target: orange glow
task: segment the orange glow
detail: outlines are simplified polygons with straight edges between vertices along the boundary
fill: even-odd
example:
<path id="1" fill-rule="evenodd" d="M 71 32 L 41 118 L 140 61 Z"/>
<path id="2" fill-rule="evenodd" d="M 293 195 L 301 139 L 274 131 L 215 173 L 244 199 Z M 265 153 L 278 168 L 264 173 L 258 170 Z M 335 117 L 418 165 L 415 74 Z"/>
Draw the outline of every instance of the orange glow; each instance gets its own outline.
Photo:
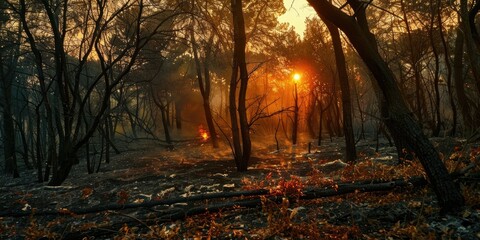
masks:
<path id="1" fill-rule="evenodd" d="M 207 130 L 202 126 L 204 125 L 200 125 L 198 129 L 199 134 L 202 140 L 205 141 L 209 139 L 209 135 Z"/>
<path id="2" fill-rule="evenodd" d="M 209 137 L 207 132 L 203 132 L 201 135 L 203 140 L 206 140 L 204 141 L 208 140 Z"/>
<path id="3" fill-rule="evenodd" d="M 293 76 L 293 79 L 294 83 L 298 83 L 300 81 L 301 77 L 301 75 L 297 73 L 296 72 Z"/>

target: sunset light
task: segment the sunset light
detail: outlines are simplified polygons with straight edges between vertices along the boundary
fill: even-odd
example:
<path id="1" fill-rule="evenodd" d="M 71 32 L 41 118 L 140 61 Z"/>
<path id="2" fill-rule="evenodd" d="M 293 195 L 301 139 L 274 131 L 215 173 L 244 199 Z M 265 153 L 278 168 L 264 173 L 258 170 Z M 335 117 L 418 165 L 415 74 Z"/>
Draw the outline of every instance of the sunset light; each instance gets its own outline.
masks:
<path id="1" fill-rule="evenodd" d="M 301 79 L 301 75 L 299 73 L 295 73 L 293 76 L 293 80 L 296 85 Z"/>
<path id="2" fill-rule="evenodd" d="M 314 17 L 315 13 L 312 7 L 311 8 L 306 0 L 283 0 L 286 11 L 283 15 L 279 17 L 279 21 L 287 23 L 294 27 L 295 32 L 300 35 L 301 38 L 303 38 L 305 29 L 306 31 L 306 26 L 305 22 L 306 18 Z"/>
<path id="3" fill-rule="evenodd" d="M 0 239 L 84 239 L 150 238 L 207 239 L 371 239 L 388 238 L 411 239 L 480 239 L 480 63 L 480 41 L 477 34 L 480 23 L 480 0 L 446 1 L 285 0 L 271 1 L 232 0 L 162 1 L 132 0 L 100 0 L 52 1 L 0 0 L 0 210 Z"/>

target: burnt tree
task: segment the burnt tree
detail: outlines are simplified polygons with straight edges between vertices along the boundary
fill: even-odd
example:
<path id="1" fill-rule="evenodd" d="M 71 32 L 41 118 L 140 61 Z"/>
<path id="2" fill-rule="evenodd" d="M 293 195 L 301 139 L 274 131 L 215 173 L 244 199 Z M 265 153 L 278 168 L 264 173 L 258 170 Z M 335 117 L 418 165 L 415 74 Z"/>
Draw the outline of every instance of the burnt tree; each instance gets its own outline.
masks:
<path id="1" fill-rule="evenodd" d="M 308 0 L 319 16 L 335 25 L 344 32 L 373 75 L 381 91 L 383 98 L 380 102 L 381 114 L 384 121 L 394 139 L 397 148 L 405 148 L 414 152 L 422 164 L 430 180 L 432 187 L 436 194 L 440 205 L 443 211 L 452 211 L 457 210 L 464 205 L 464 199 L 460 191 L 451 178 L 438 153 L 423 132 L 419 124 L 414 118 L 401 95 L 394 74 L 380 54 L 377 48 L 377 43 L 374 36 L 370 31 L 367 20 L 366 13 L 367 3 L 355 0 L 351 0 L 347 1 L 348 6 L 354 9 L 355 15 L 349 15 L 333 5 L 328 0 Z"/>
<path id="2" fill-rule="evenodd" d="M 245 47 L 246 49 L 246 40 L 245 25 L 243 13 L 243 6 L 241 0 L 231 0 L 232 17 L 233 21 L 234 45 L 232 71 L 230 82 L 229 104 L 230 104 L 229 110 L 231 121 L 232 138 L 234 157 L 237 169 L 237 171 L 247 171 L 249 161 L 251 154 L 251 147 L 250 132 L 247 116 L 246 96 L 249 77 L 246 64 Z M 238 95 L 238 100 L 236 95 L 238 83 L 240 83 Z"/>

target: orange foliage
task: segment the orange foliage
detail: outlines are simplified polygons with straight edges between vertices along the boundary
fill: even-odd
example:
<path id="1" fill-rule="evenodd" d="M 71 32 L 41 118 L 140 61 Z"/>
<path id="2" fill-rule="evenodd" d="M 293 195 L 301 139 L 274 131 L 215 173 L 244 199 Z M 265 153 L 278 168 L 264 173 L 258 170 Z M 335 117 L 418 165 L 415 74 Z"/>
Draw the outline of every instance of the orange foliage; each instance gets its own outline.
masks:
<path id="1" fill-rule="evenodd" d="M 403 178 L 407 178 L 413 176 L 426 176 L 426 175 L 421 164 L 418 160 L 411 161 L 407 160 L 402 164 L 393 166 L 379 163 L 375 163 L 370 160 L 366 160 L 360 162 L 356 164 L 349 165 L 342 170 L 341 171 L 341 181 L 358 181 L 371 179 L 386 180 L 386 181 L 396 179 Z"/>
<path id="2" fill-rule="evenodd" d="M 29 226 L 25 229 L 25 239 L 29 240 L 32 239 L 56 239 L 60 237 L 57 233 L 52 233 L 49 229 L 38 224 L 36 220 L 32 217 L 30 217 L 30 222 Z"/>
<path id="3" fill-rule="evenodd" d="M 299 178 L 295 176 L 290 176 L 290 180 L 280 179 L 276 187 L 272 189 L 270 189 L 270 193 L 273 195 L 280 195 L 292 197 L 298 197 L 302 196 L 302 192 L 304 188 L 304 186 L 300 179 L 301 178 Z"/>
<path id="4" fill-rule="evenodd" d="M 243 188 L 246 190 L 259 189 L 263 189 L 265 188 L 269 190 L 271 195 L 279 196 L 300 197 L 304 188 L 304 184 L 298 176 L 291 175 L 289 180 L 281 179 L 274 179 L 271 172 L 265 176 L 265 179 L 258 181 L 246 178 L 242 178 Z"/>

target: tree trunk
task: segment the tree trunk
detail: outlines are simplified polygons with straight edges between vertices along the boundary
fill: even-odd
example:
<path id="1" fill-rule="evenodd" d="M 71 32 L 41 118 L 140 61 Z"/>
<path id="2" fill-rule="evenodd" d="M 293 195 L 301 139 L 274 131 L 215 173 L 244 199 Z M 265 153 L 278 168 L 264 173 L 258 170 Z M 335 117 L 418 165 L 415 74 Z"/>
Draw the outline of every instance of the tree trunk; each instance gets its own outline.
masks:
<path id="1" fill-rule="evenodd" d="M 441 114 L 440 87 L 439 89 L 440 75 L 440 60 L 439 55 L 435 41 L 434 34 L 435 26 L 434 28 L 435 20 L 435 15 L 436 17 L 435 11 L 438 11 L 438 8 L 436 8 L 434 0 L 430 0 L 431 15 L 430 18 L 429 37 L 433 55 L 434 55 L 435 68 L 434 73 L 434 92 L 435 96 L 434 105 L 435 105 L 433 109 L 434 113 L 434 120 L 432 120 L 433 123 L 432 136 L 438 137 L 440 133 L 442 125 Z"/>
<path id="2" fill-rule="evenodd" d="M 386 63 L 379 54 L 375 38 L 368 28 L 365 12 L 366 7 L 358 1 L 353 0 L 348 2 L 355 11 L 356 19 L 349 16 L 325 0 L 318 1 L 308 0 L 320 16 L 336 25 L 346 34 L 350 41 L 373 75 L 380 88 L 385 100 L 381 102 L 381 113 L 385 123 L 393 137 L 395 142 L 400 141 L 410 149 L 412 149 L 424 167 L 433 189 L 436 194 L 441 208 L 445 211 L 452 211 L 460 209 L 464 204 L 464 199 L 460 191 L 451 178 L 438 153 L 428 139 L 423 133 L 420 125 L 416 122 L 411 113 L 408 109 L 398 87 L 393 73 Z"/>
<path id="3" fill-rule="evenodd" d="M 162 124 L 163 126 L 165 136 L 165 140 L 167 143 L 169 147 L 169 149 L 171 149 L 173 148 L 172 141 L 169 130 L 168 120 L 166 106 L 165 106 L 160 109 L 161 111 Z"/>
<path id="4" fill-rule="evenodd" d="M 309 95 L 309 106 L 307 116 L 307 126 L 310 138 L 315 138 L 315 129 L 313 124 L 317 121 L 315 121 L 316 105 L 317 97 L 315 93 L 315 91 L 311 91 Z"/>
<path id="5" fill-rule="evenodd" d="M 14 122 L 13 117 L 11 111 L 11 103 L 10 99 L 11 95 L 9 84 L 7 79 L 2 79 L 5 99 L 5 104 L 3 107 L 3 125 L 5 137 L 4 144 L 5 169 L 5 173 L 12 175 L 14 178 L 18 178 L 19 174 L 17 164 L 15 149 L 15 133 Z"/>
<path id="6" fill-rule="evenodd" d="M 52 170 L 52 177 L 48 184 L 48 185 L 53 186 L 59 186 L 65 181 L 69 174 L 74 164 L 78 159 L 77 154 L 73 149 L 73 145 L 70 141 L 66 141 L 60 146 L 62 146 L 59 150 L 58 156 L 53 156 L 57 159 L 62 159 L 60 160 L 57 168 L 54 164 Z"/>
<path id="7" fill-rule="evenodd" d="M 16 123 L 22 142 L 22 147 L 23 149 L 22 154 L 22 158 L 25 165 L 27 169 L 31 169 L 33 168 L 30 162 L 29 161 L 29 144 L 24 129 L 22 129 L 22 125 L 20 121 L 16 121 Z"/>
<path id="8" fill-rule="evenodd" d="M 238 111 L 238 124 L 232 120 L 232 130 L 238 126 L 239 126 L 239 137 L 241 141 L 241 154 L 235 153 L 236 164 L 238 172 L 247 171 L 249 161 L 251 154 L 250 128 L 247 117 L 246 100 L 246 96 L 249 78 L 246 63 L 245 49 L 246 47 L 246 39 L 242 0 L 231 0 L 234 34 L 234 67 L 231 81 L 235 81 L 232 86 L 231 82 L 230 95 L 230 100 L 234 100 L 234 102 L 230 101 L 230 115 L 237 119 L 236 115 Z M 235 106 L 237 102 L 234 98 L 236 90 L 238 72 L 240 76 L 240 87 L 238 97 L 238 107 L 237 112 L 232 113 L 232 105 Z M 240 141 L 238 141 L 238 145 L 240 145 Z"/>
<path id="9" fill-rule="evenodd" d="M 40 109 L 39 111 L 40 106 L 35 107 L 36 119 L 36 132 L 37 132 L 35 148 L 36 148 L 36 159 L 37 175 L 37 179 L 39 183 L 40 183 L 44 182 L 43 171 L 44 157 L 44 155 L 42 151 L 41 141 L 42 137 L 41 119 L 40 114 Z"/>
<path id="10" fill-rule="evenodd" d="M 202 78 L 202 73 L 200 60 L 198 56 L 197 49 L 197 45 L 193 29 L 192 27 L 191 34 L 192 49 L 196 66 L 197 78 L 199 84 L 200 92 L 202 96 L 203 104 L 204 111 L 206 120 L 210 135 L 210 139 L 212 143 L 213 148 L 218 148 L 218 143 L 216 131 L 210 104 L 210 95 L 211 89 L 210 85 L 211 83 L 209 66 L 208 61 L 210 61 L 211 50 L 211 46 L 213 43 L 213 35 L 209 38 L 207 49 L 205 50 L 204 69 L 204 78 Z"/>
<path id="11" fill-rule="evenodd" d="M 447 73 L 447 90 L 448 90 L 450 106 L 452 110 L 452 127 L 448 134 L 452 137 L 456 135 L 457 129 L 457 124 L 458 118 L 457 107 L 455 103 L 453 91 L 452 86 L 452 69 L 450 56 L 448 44 L 445 37 L 443 27 L 442 11 L 441 0 L 437 0 L 437 4 L 438 8 L 437 13 L 437 18 L 440 36 L 444 53 L 445 62 Z"/>
<path id="12" fill-rule="evenodd" d="M 182 111 L 182 105 L 179 100 L 176 100 L 175 103 L 175 119 L 176 127 L 178 130 L 182 129 L 182 119 L 181 115 Z"/>
<path id="13" fill-rule="evenodd" d="M 16 65 L 16 58 L 11 62 L 6 63 L 4 60 L 9 56 L 4 56 L 4 49 L 0 48 L 0 86 L 3 93 L 3 97 L 1 105 L 3 109 L 2 115 L 3 119 L 4 141 L 4 145 L 3 147 L 4 151 L 5 169 L 5 173 L 11 175 L 15 178 L 19 177 L 17 162 L 15 140 L 15 132 L 14 119 L 12 113 L 12 106 L 13 102 L 12 95 L 12 84 L 14 77 L 14 69 Z M 5 27 L 0 21 L 0 27 Z"/>
<path id="14" fill-rule="evenodd" d="M 345 140 L 346 145 L 345 160 L 348 162 L 354 162 L 356 159 L 356 153 L 354 133 L 352 119 L 352 105 L 350 95 L 350 90 L 347 69 L 339 32 L 337 27 L 327 21 L 325 21 L 328 28 L 331 36 L 334 49 L 338 76 L 340 84 L 341 92 L 342 103 L 343 125 L 343 129 Z"/>
<path id="15" fill-rule="evenodd" d="M 467 51 L 466 51 L 470 64 L 471 69 L 474 79 L 475 85 L 477 89 L 477 93 L 480 93 L 480 48 L 480 39 L 478 39 L 478 35 L 474 19 L 477 12 L 478 12 L 479 3 L 478 0 L 476 5 L 471 10 L 467 9 L 468 0 L 460 0 L 460 12 L 459 10 L 460 18 L 460 25 L 463 31 L 465 44 Z"/>
<path id="16" fill-rule="evenodd" d="M 233 65 L 232 70 L 232 75 L 230 80 L 229 89 L 229 114 L 230 118 L 231 126 L 230 126 L 232 134 L 232 149 L 236 166 L 237 167 L 237 171 L 241 171 L 241 164 L 242 154 L 241 139 L 240 132 L 238 127 L 237 106 L 236 96 L 238 81 L 237 82 L 238 76 L 238 66 L 237 61 L 235 57 L 235 49 L 234 51 L 234 57 L 232 65 Z"/>
<path id="17" fill-rule="evenodd" d="M 471 107 L 469 103 L 469 100 L 466 94 L 464 86 L 463 68 L 464 40 L 464 36 L 461 29 L 459 27 L 457 30 L 457 34 L 455 42 L 454 57 L 454 64 L 453 68 L 454 72 L 454 83 L 459 107 L 462 114 L 463 124 L 464 128 L 464 133 L 472 131 L 474 125 L 471 113 Z"/>
<path id="18" fill-rule="evenodd" d="M 298 96 L 298 90 L 297 83 L 295 83 L 294 86 L 294 116 L 292 130 L 292 144 L 295 145 L 297 144 L 298 133 L 299 115 Z"/>
<path id="19" fill-rule="evenodd" d="M 421 74 L 419 68 L 419 58 L 415 56 L 418 54 L 415 50 L 409 21 L 407 20 L 409 19 L 406 12 L 404 0 L 401 0 L 400 2 L 403 15 L 403 21 L 404 21 L 407 33 L 409 47 L 410 53 L 410 62 L 414 74 L 415 86 L 415 114 L 419 121 L 420 126 L 422 127 L 424 119 L 424 114 L 423 107 L 424 103 L 423 91 L 421 81 Z"/>
<path id="20" fill-rule="evenodd" d="M 319 127 L 318 140 L 317 145 L 320 146 L 321 146 L 322 141 L 323 127 L 323 117 L 324 119 L 323 113 L 324 113 L 322 101 L 323 100 L 319 100 Z"/>

